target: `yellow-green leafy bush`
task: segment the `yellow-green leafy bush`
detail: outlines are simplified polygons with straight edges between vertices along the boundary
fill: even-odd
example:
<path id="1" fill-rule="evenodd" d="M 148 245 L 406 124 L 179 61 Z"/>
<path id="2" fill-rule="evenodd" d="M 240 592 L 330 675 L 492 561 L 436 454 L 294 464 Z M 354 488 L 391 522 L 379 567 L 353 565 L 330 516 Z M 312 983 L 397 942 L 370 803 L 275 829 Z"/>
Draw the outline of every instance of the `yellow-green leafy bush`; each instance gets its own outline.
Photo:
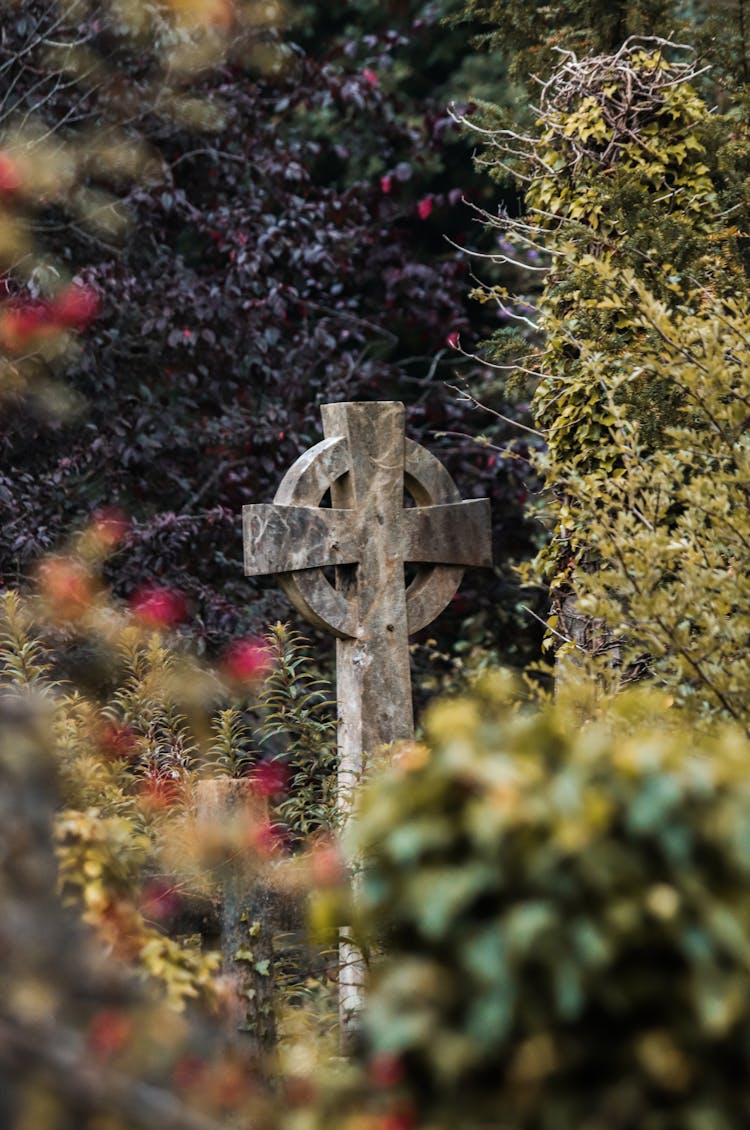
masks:
<path id="1" fill-rule="evenodd" d="M 687 729 L 670 701 L 652 692 L 629 691 L 595 721 L 582 725 L 575 705 L 561 702 L 536 711 L 512 705 L 512 690 L 501 676 L 490 676 L 467 698 L 440 703 L 427 714 L 427 746 L 412 748 L 365 793 L 355 841 L 367 859 L 362 892 L 362 915 L 386 942 L 366 1017 L 367 1036 L 376 1064 L 391 1056 L 394 1077 L 434 1125 L 572 1130 L 726 1130 L 746 1124 L 750 1111 L 750 746 L 742 732 L 728 728 L 710 738 Z"/>
<path id="2" fill-rule="evenodd" d="M 702 724 L 718 717 L 737 721 L 747 730 L 750 723 L 750 515 L 747 508 L 750 476 L 750 310 L 746 297 L 714 299 L 705 291 L 693 294 L 689 303 L 674 311 L 630 275 L 599 266 L 601 291 L 626 310 L 633 330 L 643 335 L 639 354 L 609 389 L 617 467 L 610 476 L 582 473 L 551 456 L 550 469 L 564 488 L 567 502 L 559 508 L 560 523 L 584 531 L 589 554 L 568 573 L 582 611 L 591 616 L 606 664 L 616 655 L 620 680 L 647 672 Z M 658 376 L 670 387 L 675 404 L 673 422 L 664 429 L 663 442 L 654 449 L 644 441 L 642 428 L 619 407 L 633 382 Z M 579 362 L 580 380 L 596 380 L 597 357 L 585 352 Z"/>
<path id="3" fill-rule="evenodd" d="M 599 672 L 626 683 L 648 672 L 699 719 L 730 718 L 748 724 L 747 594 L 747 437 L 750 418 L 745 355 L 749 338 L 747 266 L 748 134 L 747 102 L 738 94 L 727 95 L 724 114 L 716 114 L 707 98 L 704 61 L 664 40 L 632 38 L 611 54 L 582 58 L 567 53 L 542 87 L 533 129 L 489 128 L 483 159 L 497 177 L 512 172 L 524 187 L 525 215 L 491 221 L 550 258 L 536 317 L 537 343 L 514 358 L 500 338 L 489 347 L 508 368 L 537 376 L 532 408 L 547 445 L 542 461 L 554 534 L 535 564 L 551 587 L 550 644 L 565 653 L 606 659 Z M 483 298 L 510 301 L 487 287 Z"/>

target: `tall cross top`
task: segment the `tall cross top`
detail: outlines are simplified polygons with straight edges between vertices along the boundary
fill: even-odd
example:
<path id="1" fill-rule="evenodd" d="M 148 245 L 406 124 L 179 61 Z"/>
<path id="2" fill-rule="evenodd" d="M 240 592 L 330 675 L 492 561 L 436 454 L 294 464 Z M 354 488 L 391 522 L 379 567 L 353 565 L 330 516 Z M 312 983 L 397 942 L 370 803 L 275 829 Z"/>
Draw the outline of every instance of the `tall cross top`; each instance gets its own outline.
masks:
<path id="1" fill-rule="evenodd" d="M 449 473 L 431 453 L 404 436 L 404 406 L 397 402 L 323 404 L 324 440 L 303 454 L 284 476 L 272 504 L 249 505 L 243 511 L 246 575 L 274 574 L 290 600 L 307 619 L 337 636 L 337 686 L 341 785 L 347 785 L 357 773 L 362 754 L 384 743 L 413 736 L 408 636 L 429 624 L 454 596 L 466 565 L 491 566 L 489 500 L 462 501 Z M 415 579 L 405 586 L 404 564 L 416 565 Z M 336 566 L 336 587 L 329 582 L 323 569 Z M 405 493 L 416 505 L 404 507 Z M 330 492 L 330 508 L 320 505 Z"/>

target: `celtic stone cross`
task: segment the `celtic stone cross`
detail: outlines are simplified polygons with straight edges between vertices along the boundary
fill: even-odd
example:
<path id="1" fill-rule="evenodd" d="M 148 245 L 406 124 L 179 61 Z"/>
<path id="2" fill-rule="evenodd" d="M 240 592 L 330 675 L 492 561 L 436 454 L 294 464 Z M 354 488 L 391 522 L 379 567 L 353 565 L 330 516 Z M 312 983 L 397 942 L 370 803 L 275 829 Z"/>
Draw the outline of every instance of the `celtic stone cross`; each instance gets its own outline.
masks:
<path id="1" fill-rule="evenodd" d="M 384 744 L 414 736 L 408 638 L 431 622 L 454 596 L 466 565 L 491 566 L 489 499 L 464 501 L 443 465 L 425 449 L 404 436 L 404 406 L 398 402 L 330 403 L 321 407 L 325 439 L 299 457 L 281 481 L 273 503 L 243 507 L 245 569 L 246 575 L 274 574 L 291 602 L 309 621 L 337 637 L 339 805 L 346 816 L 365 754 Z M 356 949 L 344 941 L 341 947 L 341 1007 L 343 1028 L 355 1016 L 360 1004 L 363 967 Z M 405 564 L 415 568 L 415 576 L 405 585 Z M 335 566 L 335 585 L 331 584 L 324 570 Z M 415 505 L 405 505 L 407 495 Z"/>
<path id="2" fill-rule="evenodd" d="M 408 637 L 431 622 L 455 594 L 466 566 L 491 566 L 489 499 L 463 501 L 447 471 L 433 455 L 404 435 L 404 405 L 394 402 L 323 404 L 324 440 L 303 454 L 284 476 L 272 504 L 249 505 L 243 508 L 245 565 L 246 575 L 274 574 L 290 601 L 309 621 L 337 636 L 337 693 L 339 716 L 340 785 L 345 789 L 360 770 L 362 753 L 413 735 Z M 406 587 L 403 565 L 416 565 L 416 575 Z M 324 569 L 336 565 L 336 587 L 329 582 Z M 320 505 L 330 491 L 330 508 Z M 404 506 L 406 493 L 416 505 Z"/>

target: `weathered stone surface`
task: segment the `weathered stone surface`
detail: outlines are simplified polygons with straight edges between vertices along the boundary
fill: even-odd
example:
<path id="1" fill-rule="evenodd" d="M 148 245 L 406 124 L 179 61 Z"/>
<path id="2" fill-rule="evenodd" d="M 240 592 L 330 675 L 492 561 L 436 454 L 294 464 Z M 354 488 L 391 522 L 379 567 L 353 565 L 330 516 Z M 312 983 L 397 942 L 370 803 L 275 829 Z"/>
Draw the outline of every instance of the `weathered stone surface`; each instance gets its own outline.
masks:
<path id="1" fill-rule="evenodd" d="M 363 755 L 384 744 L 413 736 L 408 636 L 430 623 L 454 596 L 466 565 L 491 566 L 488 499 L 464 502 L 448 473 L 433 455 L 404 436 L 404 406 L 398 402 L 328 404 L 321 407 L 325 439 L 301 456 L 284 476 L 273 504 L 244 507 L 245 569 L 248 575 L 273 573 L 296 608 L 313 623 L 337 636 L 337 692 L 339 719 L 339 803 L 348 815 L 353 791 L 362 772 Z M 341 1006 L 343 1027 L 360 1006 L 363 965 L 358 952 L 348 942 L 342 943 Z M 417 565 L 416 577 L 405 588 L 404 564 Z M 336 566 L 335 587 L 325 577 L 323 566 Z M 417 505 L 404 508 L 405 489 Z M 331 508 L 319 506 L 330 491 Z"/>
<path id="2" fill-rule="evenodd" d="M 492 566 L 489 520 L 490 514 L 488 499 L 479 499 L 460 503 L 437 506 L 423 506 L 406 509 L 402 512 L 402 549 L 404 562 L 431 563 Z"/>
<path id="3" fill-rule="evenodd" d="M 319 507 L 327 491 L 338 500 L 346 496 L 353 473 L 348 434 L 330 435 L 301 456 L 283 478 L 273 504 L 244 507 L 245 565 L 247 575 L 274 573 L 292 603 L 311 622 L 341 638 L 363 640 L 376 625 L 361 613 L 359 598 L 340 578 L 335 589 L 323 574 L 322 565 L 358 564 L 358 575 L 366 573 L 363 547 L 379 536 L 369 506 L 362 505 L 342 515 L 342 504 L 334 501 L 333 509 Z M 422 565 L 406 592 L 406 629 L 410 635 L 430 623 L 450 600 L 459 586 L 465 565 L 491 565 L 488 500 L 462 501 L 453 480 L 434 455 L 402 435 L 395 445 L 404 449 L 395 474 L 400 477 L 399 498 L 390 515 L 391 550 L 402 562 Z M 322 406 L 326 429 L 347 428 L 347 419 L 360 411 L 373 425 L 381 407 L 404 409 L 400 405 L 368 403 Z M 359 452 L 357 472 L 363 499 L 383 489 L 365 455 Z M 404 487 L 418 505 L 404 509 L 400 501 Z M 327 410 L 341 409 L 338 417 Z"/>
<path id="4" fill-rule="evenodd" d="M 342 796 L 347 797 L 360 771 L 362 752 L 413 735 L 408 635 L 429 623 L 449 601 L 461 580 L 463 565 L 491 565 L 488 500 L 462 501 L 453 480 L 434 456 L 404 436 L 404 406 L 398 402 L 329 404 L 321 407 L 325 439 L 301 456 L 285 475 L 273 503 L 244 507 L 245 565 L 247 574 L 274 573 L 297 608 L 312 621 L 338 636 L 337 675 L 340 722 L 340 783 Z M 420 566 L 407 590 L 404 585 L 404 563 Z M 332 586 L 323 573 L 323 566 L 336 566 L 336 586 Z M 404 508 L 404 490 L 411 495 L 417 506 Z M 332 507 L 319 506 L 328 491 Z"/>
<path id="5" fill-rule="evenodd" d="M 276 1041 L 274 1002 L 273 951 L 274 918 L 272 892 L 267 885 L 248 876 L 240 859 L 226 862 L 220 869 L 221 895 L 219 911 L 222 969 L 229 997 L 225 1018 L 230 1042 L 254 1047 L 260 1057 L 274 1049 Z M 247 779 L 219 778 L 199 782 L 196 796 L 198 825 L 214 830 L 241 820 L 251 826 L 269 817 L 263 801 L 250 793 Z M 252 946 L 253 962 L 248 961 L 246 956 Z"/>
<path id="6" fill-rule="evenodd" d="M 352 512 L 344 510 L 323 510 L 304 507 L 261 504 L 253 507 L 252 512 L 245 524 L 245 559 L 254 573 L 273 573 L 357 562 L 359 555 Z"/>

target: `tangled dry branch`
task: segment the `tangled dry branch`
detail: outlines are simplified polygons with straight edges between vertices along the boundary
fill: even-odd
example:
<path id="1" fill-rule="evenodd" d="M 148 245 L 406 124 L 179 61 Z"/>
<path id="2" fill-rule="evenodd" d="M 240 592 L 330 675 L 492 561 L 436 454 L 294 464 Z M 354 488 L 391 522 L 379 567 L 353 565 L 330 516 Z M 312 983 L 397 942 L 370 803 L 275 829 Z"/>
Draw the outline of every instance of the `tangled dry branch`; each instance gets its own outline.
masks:
<path id="1" fill-rule="evenodd" d="M 566 52 L 563 63 L 542 87 L 538 113 L 544 125 L 568 143 L 573 170 L 586 158 L 607 167 L 615 162 L 623 146 L 632 142 L 647 148 L 643 135 L 644 127 L 651 123 L 664 108 L 666 91 L 677 86 L 693 82 L 709 68 L 699 66 L 690 47 L 657 37 L 630 37 L 614 55 L 601 55 L 580 60 L 571 52 Z M 596 141 L 586 145 L 579 137 L 572 138 L 566 128 L 567 117 L 587 99 L 593 99 L 607 128 L 607 144 Z M 672 59 L 675 51 L 689 53 L 685 62 Z"/>
<path id="2" fill-rule="evenodd" d="M 601 55 L 580 59 L 572 52 L 563 52 L 563 62 L 542 86 L 539 104 L 534 109 L 540 134 L 532 137 L 512 129 L 481 128 L 474 121 L 454 115 L 458 121 L 483 138 L 486 154 L 477 161 L 489 167 L 499 165 L 521 182 L 530 183 L 539 177 L 561 175 L 559 164 L 553 169 L 545 158 L 539 137 L 544 134 L 559 153 L 565 153 L 567 172 L 575 174 L 583 162 L 591 161 L 604 168 L 613 167 L 624 147 L 635 144 L 648 152 L 649 144 L 646 129 L 665 110 L 669 90 L 692 83 L 710 68 L 699 64 L 691 47 L 659 37 L 629 37 L 615 55 Z M 582 137 L 581 131 L 570 128 L 570 117 L 585 106 L 601 120 L 600 128 Z"/>

